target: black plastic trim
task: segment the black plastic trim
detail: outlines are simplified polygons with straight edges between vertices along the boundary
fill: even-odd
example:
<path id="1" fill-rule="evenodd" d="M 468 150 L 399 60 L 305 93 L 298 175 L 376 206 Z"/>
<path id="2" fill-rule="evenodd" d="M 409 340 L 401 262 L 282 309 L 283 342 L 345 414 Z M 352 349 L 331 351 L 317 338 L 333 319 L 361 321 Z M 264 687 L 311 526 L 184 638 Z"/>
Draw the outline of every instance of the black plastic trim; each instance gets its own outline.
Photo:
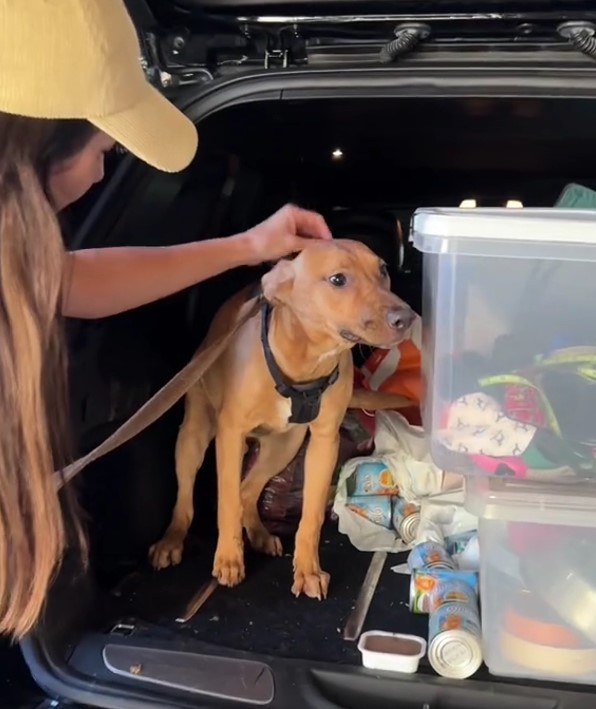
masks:
<path id="1" fill-rule="evenodd" d="M 360 709 L 364 706 L 373 706 L 377 709 L 394 709 L 396 696 L 400 698 L 400 709 L 419 709 L 425 705 L 454 709 L 516 709 L 522 705 L 530 709 L 592 709 L 595 703 L 593 690 L 587 685 L 583 690 L 563 685 L 500 679 L 455 681 L 420 672 L 415 675 L 376 673 L 358 667 L 317 663 L 315 667 L 306 661 L 280 659 L 219 648 L 204 642 L 179 638 L 158 639 L 150 628 L 140 628 L 138 636 L 112 638 L 96 635 L 88 638 L 73 660 L 79 670 L 87 666 L 93 669 L 98 684 L 105 678 L 98 669 L 103 648 L 107 643 L 125 646 L 140 646 L 156 649 L 184 647 L 186 652 L 220 656 L 225 652 L 225 657 L 240 660 L 250 659 L 268 665 L 273 673 L 276 685 L 276 696 L 270 707 L 277 709 Z M 255 706 L 241 703 L 228 702 L 218 704 L 215 700 L 213 706 L 232 707 Z"/>
<path id="2" fill-rule="evenodd" d="M 477 65 L 478 57 L 470 57 L 470 67 L 459 66 L 454 69 L 421 68 L 415 67 L 368 68 L 278 71 L 274 73 L 256 72 L 216 80 L 196 93 L 189 92 L 181 106 L 192 120 L 199 122 L 216 112 L 229 107 L 259 100 L 335 98 L 355 97 L 378 98 L 391 96 L 418 97 L 481 96 L 565 98 L 593 98 L 596 94 L 596 64 L 589 64 L 587 69 L 583 67 L 559 69 L 556 64 L 539 68 L 535 65 L 517 69 L 490 66 L 485 68 Z"/>
<path id="3" fill-rule="evenodd" d="M 49 696 L 92 707 L 102 707 L 102 709 L 172 709 L 173 705 L 171 700 L 165 702 L 151 697 L 150 693 L 137 691 L 94 681 L 93 679 L 74 670 L 63 661 L 55 662 L 40 641 L 32 636 L 21 641 L 20 646 L 26 662 L 36 682 Z M 178 702 L 174 705 L 182 709 L 200 709 L 201 705 L 197 703 L 196 697 L 194 701 Z"/>
<path id="4" fill-rule="evenodd" d="M 230 658 L 177 650 L 166 650 L 147 647 L 143 645 L 127 646 L 120 644 L 110 643 L 105 645 L 102 655 L 106 668 L 115 674 L 135 682 L 194 693 L 212 698 L 223 699 L 260 705 L 270 704 L 275 696 L 275 686 L 271 669 L 268 665 L 252 660 Z"/>

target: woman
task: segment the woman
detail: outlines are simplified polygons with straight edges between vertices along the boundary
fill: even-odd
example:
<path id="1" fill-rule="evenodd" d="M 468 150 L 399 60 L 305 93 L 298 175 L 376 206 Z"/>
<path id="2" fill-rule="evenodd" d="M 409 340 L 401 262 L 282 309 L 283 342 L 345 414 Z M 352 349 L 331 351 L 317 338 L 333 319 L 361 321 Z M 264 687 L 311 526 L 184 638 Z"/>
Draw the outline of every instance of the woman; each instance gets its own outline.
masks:
<path id="1" fill-rule="evenodd" d="M 0 293 L 0 408 L 5 414 L 0 431 L 0 632 L 19 638 L 34 626 L 65 546 L 64 520 L 51 473 L 70 458 L 67 427 L 65 353 L 58 315 L 86 318 L 104 317 L 156 300 L 235 266 L 273 260 L 303 248 L 307 238 L 331 238 L 321 216 L 288 206 L 260 225 L 238 236 L 164 248 L 116 248 L 65 253 L 56 214 L 103 178 L 103 159 L 116 141 L 153 166 L 168 171 L 182 170 L 193 158 L 198 142 L 194 126 L 146 83 L 139 63 L 136 34 L 120 0 L 0 0 Z"/>

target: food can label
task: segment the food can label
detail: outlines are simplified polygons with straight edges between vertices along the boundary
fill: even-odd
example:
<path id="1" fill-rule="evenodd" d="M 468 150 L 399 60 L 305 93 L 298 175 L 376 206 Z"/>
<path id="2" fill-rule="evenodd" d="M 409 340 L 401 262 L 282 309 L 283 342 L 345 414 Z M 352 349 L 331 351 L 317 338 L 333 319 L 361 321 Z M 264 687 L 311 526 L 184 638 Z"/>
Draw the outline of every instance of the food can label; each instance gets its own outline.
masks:
<path id="1" fill-rule="evenodd" d="M 372 522 L 389 530 L 392 525 L 392 503 L 391 498 L 382 495 L 376 496 L 369 496 L 364 495 L 348 497 L 346 501 L 346 508 Z"/>
<path id="2" fill-rule="evenodd" d="M 452 576 L 449 578 L 445 578 L 436 584 L 430 596 L 430 604 L 431 612 L 439 608 L 443 605 L 454 603 L 467 604 L 473 607 L 477 606 L 477 594 L 473 586 L 459 578 Z"/>
<path id="3" fill-rule="evenodd" d="M 454 602 L 446 603 L 431 611 L 429 622 L 429 645 L 439 634 L 457 630 L 465 631 L 476 637 L 480 642 L 481 636 L 481 626 L 479 613 L 475 598 L 473 603 L 462 603 Z"/>
<path id="4" fill-rule="evenodd" d="M 412 549 L 408 557 L 408 566 L 411 571 L 419 569 L 435 568 L 454 569 L 455 565 L 453 561 L 443 546 L 435 542 L 429 541 L 417 545 Z"/>
<path id="5" fill-rule="evenodd" d="M 477 596 L 478 592 L 478 573 L 471 571 L 432 568 L 432 569 L 413 570 L 411 578 L 410 593 L 410 610 L 415 613 L 421 613 L 428 614 L 430 611 L 430 598 L 440 584 L 454 580 L 454 579 L 462 581 L 471 587 Z"/>
<path id="6" fill-rule="evenodd" d="M 385 495 L 390 497 L 398 494 L 399 490 L 394 480 L 393 475 L 384 463 L 379 461 L 364 462 L 359 464 L 348 482 L 350 495 L 355 497 L 369 495 L 374 496 Z"/>

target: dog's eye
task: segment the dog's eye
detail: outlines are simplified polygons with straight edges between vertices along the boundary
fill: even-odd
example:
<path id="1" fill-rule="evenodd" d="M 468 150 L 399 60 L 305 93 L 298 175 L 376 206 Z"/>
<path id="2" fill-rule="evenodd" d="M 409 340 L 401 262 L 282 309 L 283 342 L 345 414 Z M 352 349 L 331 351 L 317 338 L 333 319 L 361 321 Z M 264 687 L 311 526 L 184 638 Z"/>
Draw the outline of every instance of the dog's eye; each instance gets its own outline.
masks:
<path id="1" fill-rule="evenodd" d="M 346 285 L 347 281 L 346 276 L 342 273 L 337 273 L 330 276 L 328 280 L 333 286 L 338 287 L 342 287 Z"/>
<path id="2" fill-rule="evenodd" d="M 385 279 L 389 277 L 388 267 L 385 263 L 381 263 L 380 266 L 380 274 L 383 279 Z"/>

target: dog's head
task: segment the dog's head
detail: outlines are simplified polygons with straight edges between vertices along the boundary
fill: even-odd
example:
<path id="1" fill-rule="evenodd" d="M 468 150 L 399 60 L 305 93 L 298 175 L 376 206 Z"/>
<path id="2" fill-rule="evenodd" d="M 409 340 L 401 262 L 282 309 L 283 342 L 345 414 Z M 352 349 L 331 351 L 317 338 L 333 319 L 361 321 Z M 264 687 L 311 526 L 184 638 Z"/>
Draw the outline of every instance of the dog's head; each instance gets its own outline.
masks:
<path id="1" fill-rule="evenodd" d="M 347 344 L 364 343 L 386 349 L 407 337 L 416 316 L 409 306 L 391 292 L 389 277 L 385 263 L 361 242 L 339 239 L 331 241 L 314 241 L 293 260 L 281 260 L 261 279 L 264 297 L 272 303 L 282 303 L 292 309 L 305 325 L 310 323 L 336 337 L 339 342 Z"/>

